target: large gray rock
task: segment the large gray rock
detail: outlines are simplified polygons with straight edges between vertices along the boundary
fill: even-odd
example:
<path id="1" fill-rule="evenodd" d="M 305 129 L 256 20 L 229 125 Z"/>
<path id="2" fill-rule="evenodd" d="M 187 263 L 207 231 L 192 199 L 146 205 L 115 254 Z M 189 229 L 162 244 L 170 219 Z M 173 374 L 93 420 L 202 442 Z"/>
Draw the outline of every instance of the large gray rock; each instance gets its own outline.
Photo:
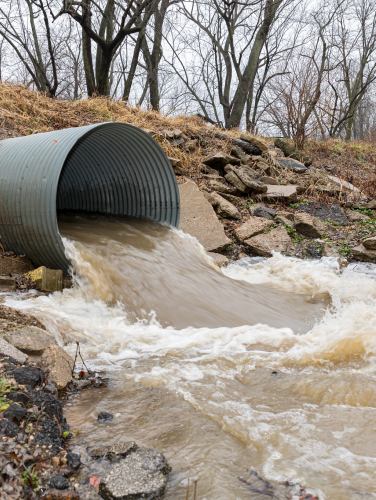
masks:
<path id="1" fill-rule="evenodd" d="M 300 209 L 322 220 L 325 220 L 337 223 L 343 225 L 348 225 L 348 219 L 345 213 L 341 207 L 335 204 L 327 205 L 322 203 L 316 202 L 311 202 L 306 205 L 301 205 Z"/>
<path id="2" fill-rule="evenodd" d="M 324 234 L 328 232 L 328 228 L 326 224 L 309 214 L 305 213 L 296 213 L 294 217 L 294 224 L 296 231 L 304 236 L 311 238 L 321 238 Z"/>
<path id="3" fill-rule="evenodd" d="M 296 173 L 304 173 L 307 171 L 307 167 L 300 162 L 291 158 L 276 158 L 276 160 L 281 167 L 292 171 Z"/>
<path id="4" fill-rule="evenodd" d="M 206 199 L 195 183 L 189 181 L 179 185 L 180 201 L 181 208 L 179 229 L 195 237 L 202 244 L 206 251 L 219 251 L 228 247 L 233 242 L 225 234 L 223 226 L 220 222 L 211 205 Z"/>
<path id="5" fill-rule="evenodd" d="M 154 500 L 161 499 L 165 491 L 167 483 L 169 471 L 171 470 L 165 458 L 159 451 L 152 450 L 137 450 L 111 468 L 110 472 L 101 481 L 99 487 L 99 493 L 103 499 L 108 500 Z"/>
<path id="6" fill-rule="evenodd" d="M 10 356 L 18 361 L 18 362 L 23 363 L 27 361 L 28 357 L 27 355 L 23 353 L 12 345 L 7 342 L 4 338 L 0 336 L 0 353 L 1 353 L 7 356 Z"/>
<path id="7" fill-rule="evenodd" d="M 72 374 L 74 366 L 74 360 L 61 346 L 53 345 L 47 348 L 44 352 L 41 359 L 41 367 L 48 372 L 48 382 L 54 384 L 58 390 L 64 389 L 68 383 L 70 383 L 72 379 Z"/>
<path id="8" fill-rule="evenodd" d="M 274 210 L 268 207 L 261 206 L 256 208 L 253 211 L 253 215 L 257 217 L 265 218 L 270 220 L 274 218 L 276 216 L 277 212 Z"/>
<path id="9" fill-rule="evenodd" d="M 376 263 L 376 250 L 372 250 L 368 249 L 362 244 L 360 244 L 352 249 L 352 252 L 353 256 L 356 260 Z"/>
<path id="10" fill-rule="evenodd" d="M 229 171 L 225 176 L 226 180 L 235 187 L 241 192 L 244 193 L 248 193 L 251 191 L 250 187 L 246 186 L 233 171 Z"/>
<path id="11" fill-rule="evenodd" d="M 282 150 L 285 156 L 299 161 L 308 167 L 312 164 L 312 160 L 310 156 L 298 149 L 289 144 L 285 141 L 281 139 L 275 139 L 274 143 L 276 147 Z"/>
<path id="12" fill-rule="evenodd" d="M 26 354 L 33 355 L 40 355 L 51 345 L 58 345 L 55 337 L 44 330 L 33 326 L 26 326 L 4 334 L 4 337 L 8 342 L 21 351 Z"/>
<path id="13" fill-rule="evenodd" d="M 235 229 L 234 233 L 237 239 L 241 242 L 251 237 L 260 234 L 274 223 L 272 221 L 258 217 L 250 217 L 245 223 Z"/>
<path id="14" fill-rule="evenodd" d="M 287 252 L 291 249 L 292 243 L 290 238 L 285 228 L 283 227 L 273 229 L 273 230 L 269 232 L 260 234 L 244 241 L 244 242 L 251 250 L 253 252 L 260 256 L 271 257 L 273 251 L 278 252 Z"/>

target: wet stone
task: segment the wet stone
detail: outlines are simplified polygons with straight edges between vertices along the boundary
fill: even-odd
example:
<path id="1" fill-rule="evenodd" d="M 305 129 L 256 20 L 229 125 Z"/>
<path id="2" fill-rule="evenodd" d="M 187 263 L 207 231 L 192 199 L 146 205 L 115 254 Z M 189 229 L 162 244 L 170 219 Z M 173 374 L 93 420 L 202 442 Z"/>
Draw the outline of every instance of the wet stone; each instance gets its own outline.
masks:
<path id="1" fill-rule="evenodd" d="M 99 488 L 99 494 L 106 500 L 132 500 L 143 499 L 154 500 L 162 498 L 167 484 L 168 474 L 171 469 L 168 464 L 165 458 L 159 451 L 152 450 L 139 450 L 130 454 L 129 456 L 115 465 L 101 482 Z"/>
<path id="2" fill-rule="evenodd" d="M 25 416 L 27 412 L 27 410 L 16 403 L 12 403 L 9 407 L 4 413 L 4 418 L 14 422 L 18 422 L 22 420 Z"/>
<path id="3" fill-rule="evenodd" d="M 98 422 L 102 422 L 109 421 L 113 420 L 114 417 L 113 416 L 111 413 L 103 411 L 104 412 L 100 412 L 100 414 L 98 416 Z"/>
<path id="4" fill-rule="evenodd" d="M 138 448 L 137 444 L 133 441 L 128 441 L 126 442 L 121 442 L 111 445 L 101 447 L 90 450 L 91 454 L 95 457 L 103 457 L 105 456 L 110 458 L 123 457 L 127 456 L 128 454 L 137 450 Z"/>
<path id="5" fill-rule="evenodd" d="M 30 367 L 21 367 L 14 370 L 13 375 L 18 384 L 30 386 L 33 388 L 40 382 L 41 377 L 40 370 Z"/>
<path id="6" fill-rule="evenodd" d="M 81 464 L 81 460 L 80 455 L 77 454 L 72 452 L 68 452 L 66 456 L 68 465 L 71 468 L 75 470 L 77 470 L 80 468 Z"/>
<path id="7" fill-rule="evenodd" d="M 10 437 L 15 437 L 17 434 L 19 429 L 17 424 L 6 419 L 4 419 L 0 421 L 0 429 L 4 434 L 5 436 Z"/>
<path id="8" fill-rule="evenodd" d="M 60 475 L 56 475 L 51 478 L 50 483 L 51 488 L 59 490 L 64 490 L 68 488 L 69 486 L 69 482 L 64 477 Z"/>

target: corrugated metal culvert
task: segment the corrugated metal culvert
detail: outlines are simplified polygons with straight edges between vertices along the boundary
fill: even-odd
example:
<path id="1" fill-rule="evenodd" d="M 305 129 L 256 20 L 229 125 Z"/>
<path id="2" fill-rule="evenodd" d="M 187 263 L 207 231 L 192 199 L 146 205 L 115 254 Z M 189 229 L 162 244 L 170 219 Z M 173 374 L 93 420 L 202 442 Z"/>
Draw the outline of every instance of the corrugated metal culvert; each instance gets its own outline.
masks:
<path id="1" fill-rule="evenodd" d="M 67 270 L 70 262 L 66 259 L 57 221 L 57 210 L 76 210 L 147 218 L 179 226 L 179 193 L 174 172 L 166 155 L 157 142 L 141 129 L 125 123 L 108 122 L 0 141 L 0 237 L 5 249 L 27 255 L 36 266 L 44 265 L 51 268 Z"/>

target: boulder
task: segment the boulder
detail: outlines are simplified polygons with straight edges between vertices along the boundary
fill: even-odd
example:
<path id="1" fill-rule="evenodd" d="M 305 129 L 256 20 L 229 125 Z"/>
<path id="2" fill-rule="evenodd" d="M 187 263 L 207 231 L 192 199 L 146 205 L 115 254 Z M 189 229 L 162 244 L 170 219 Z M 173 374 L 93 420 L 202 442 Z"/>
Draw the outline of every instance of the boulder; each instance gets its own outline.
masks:
<path id="1" fill-rule="evenodd" d="M 352 249 L 352 252 L 354 259 L 361 261 L 370 262 L 376 263 L 376 250 L 372 250 L 368 249 L 362 244 L 360 244 Z"/>
<path id="2" fill-rule="evenodd" d="M 210 203 L 205 199 L 204 195 L 194 183 L 189 181 L 179 185 L 180 201 L 181 208 L 179 229 L 195 237 L 202 244 L 206 251 L 219 251 L 228 247 L 233 242 L 225 234 L 223 226 L 214 211 Z"/>
<path id="3" fill-rule="evenodd" d="M 272 221 L 258 217 L 250 217 L 246 222 L 239 226 L 233 231 L 237 239 L 241 242 L 251 237 L 260 234 L 274 223 Z"/>
<path id="4" fill-rule="evenodd" d="M 39 289 L 44 291 L 53 292 L 58 291 L 62 291 L 63 274 L 63 270 L 57 270 L 47 269 L 44 265 L 35 270 L 25 274 L 26 277 L 33 281 L 37 283 Z"/>
<path id="5" fill-rule="evenodd" d="M 74 360 L 62 347 L 54 345 L 48 347 L 44 352 L 41 359 L 41 367 L 48 372 L 48 382 L 54 384 L 58 390 L 64 389 L 68 383 L 70 383 L 72 379 L 72 373 L 74 366 Z"/>
<path id="6" fill-rule="evenodd" d="M 16 348 L 10 344 L 3 338 L 0 335 L 0 352 L 5 355 L 11 357 L 15 359 L 20 363 L 24 363 L 28 360 L 28 356 L 20 351 Z"/>
<path id="7" fill-rule="evenodd" d="M 250 250 L 258 255 L 267 257 L 271 257 L 273 252 L 287 252 L 291 249 L 292 243 L 290 238 L 285 228 L 281 227 L 280 228 L 276 228 L 269 232 L 260 234 L 244 241 L 244 242 L 250 249 Z"/>
<path id="8" fill-rule="evenodd" d="M 25 326 L 4 334 L 4 337 L 8 342 L 21 351 L 26 354 L 33 355 L 40 355 L 51 345 L 58 345 L 55 337 L 44 330 L 33 326 Z"/>
<path id="9" fill-rule="evenodd" d="M 99 494 L 105 500 L 134 500 L 143 499 L 154 500 L 162 498 L 166 488 L 169 471 L 171 470 L 165 458 L 160 452 L 151 449 L 149 450 L 138 450 L 132 453 L 111 468 L 109 472 L 101 481 L 99 487 Z"/>
<path id="10" fill-rule="evenodd" d="M 311 238 L 320 238 L 329 231 L 325 223 L 322 222 L 315 217 L 309 214 L 305 213 L 297 213 L 294 217 L 294 224 L 296 231 L 304 236 Z"/>
<path id="11" fill-rule="evenodd" d="M 226 185 L 226 184 L 212 180 L 211 179 L 208 183 L 208 187 L 211 189 L 220 193 L 224 193 L 233 195 L 235 196 L 241 194 L 241 192 L 235 187 Z"/>
<path id="12" fill-rule="evenodd" d="M 225 176 L 226 180 L 235 187 L 241 192 L 244 193 L 248 193 L 251 191 L 250 187 L 246 186 L 233 171 L 229 171 Z"/>
<path id="13" fill-rule="evenodd" d="M 276 216 L 277 212 L 274 210 L 268 207 L 261 206 L 259 207 L 258 207 L 253 210 L 253 214 L 254 216 L 268 219 L 272 219 Z"/>
<path id="14" fill-rule="evenodd" d="M 297 201 L 297 186 L 293 185 L 280 186 L 268 185 L 267 188 L 267 192 L 263 196 L 264 201 L 267 202 L 283 201 L 289 203 Z"/>
<path id="15" fill-rule="evenodd" d="M 317 202 L 311 202 L 306 205 L 301 205 L 300 209 L 322 220 L 325 220 L 343 225 L 344 226 L 348 225 L 348 219 L 345 213 L 341 207 L 335 204 L 328 205 Z"/>
<path id="16" fill-rule="evenodd" d="M 260 178 L 260 181 L 264 183 L 264 184 L 271 185 L 279 185 L 279 181 L 276 179 L 268 176 L 264 176 Z"/>
<path id="17" fill-rule="evenodd" d="M 237 208 L 230 202 L 222 197 L 217 193 L 214 192 L 209 195 L 210 196 L 209 201 L 215 208 L 217 214 L 221 216 L 226 218 L 230 218 L 241 219 L 241 215 Z"/>
<path id="18" fill-rule="evenodd" d="M 360 212 L 354 211 L 349 211 L 346 215 L 348 220 L 351 222 L 355 222 L 363 220 L 372 220 L 370 217 Z"/>
<path id="19" fill-rule="evenodd" d="M 376 236 L 365 239 L 362 243 L 362 244 L 366 249 L 371 250 L 376 250 Z"/>
<path id="20" fill-rule="evenodd" d="M 302 163 L 307 167 L 312 164 L 312 160 L 309 155 L 305 154 L 304 152 L 297 149 L 285 141 L 281 139 L 275 139 L 274 144 L 277 148 L 281 149 L 286 157 L 289 157 L 298 161 Z"/>
<path id="21" fill-rule="evenodd" d="M 289 158 L 288 159 L 282 158 L 276 158 L 276 160 L 280 167 L 285 168 L 292 171 L 296 173 L 304 173 L 307 171 L 307 167 L 300 162 L 296 160 Z"/>
<path id="22" fill-rule="evenodd" d="M 5 291 L 14 291 L 16 288 L 16 282 L 15 277 L 5 276 L 0 276 L 0 291 L 4 292 Z"/>
<path id="23" fill-rule="evenodd" d="M 257 147 L 263 152 L 268 150 L 268 146 L 267 142 L 257 137 L 247 134 L 241 134 L 240 139 L 249 143 L 252 144 Z"/>
<path id="24" fill-rule="evenodd" d="M 210 252 L 208 252 L 208 254 L 212 259 L 217 266 L 220 267 L 224 267 L 228 265 L 229 263 L 229 259 L 225 256 L 221 254 Z"/>
<path id="25" fill-rule="evenodd" d="M 223 153 L 221 151 L 210 156 L 204 160 L 203 161 L 204 164 L 214 169 L 219 171 L 223 171 L 225 166 L 228 164 L 236 165 L 240 165 L 241 161 L 239 159 Z"/>

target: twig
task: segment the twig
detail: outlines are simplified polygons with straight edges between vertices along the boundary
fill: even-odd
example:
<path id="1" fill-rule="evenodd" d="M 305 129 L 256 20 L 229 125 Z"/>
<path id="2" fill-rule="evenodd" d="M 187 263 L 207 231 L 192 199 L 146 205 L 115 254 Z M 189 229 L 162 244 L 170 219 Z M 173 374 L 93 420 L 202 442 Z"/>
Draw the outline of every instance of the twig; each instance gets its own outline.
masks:
<path id="1" fill-rule="evenodd" d="M 197 484 L 197 480 L 198 482 L 197 478 L 194 482 L 194 500 L 196 500 Z"/>
<path id="2" fill-rule="evenodd" d="M 187 487 L 186 500 L 188 500 L 189 496 L 189 477 L 188 479 L 188 483 Z"/>
<path id="3" fill-rule="evenodd" d="M 75 366 L 76 364 L 77 357 L 79 345 L 79 343 L 80 342 L 76 341 L 76 346 L 77 344 L 76 351 L 74 361 L 73 367 L 72 370 L 72 378 L 73 378 Z"/>
<path id="4" fill-rule="evenodd" d="M 76 341 L 78 348 L 78 352 L 82 361 L 83 364 L 86 369 L 90 375 L 94 375 L 94 371 L 93 373 L 86 365 L 82 357 L 80 350 L 80 346 L 78 341 Z"/>

